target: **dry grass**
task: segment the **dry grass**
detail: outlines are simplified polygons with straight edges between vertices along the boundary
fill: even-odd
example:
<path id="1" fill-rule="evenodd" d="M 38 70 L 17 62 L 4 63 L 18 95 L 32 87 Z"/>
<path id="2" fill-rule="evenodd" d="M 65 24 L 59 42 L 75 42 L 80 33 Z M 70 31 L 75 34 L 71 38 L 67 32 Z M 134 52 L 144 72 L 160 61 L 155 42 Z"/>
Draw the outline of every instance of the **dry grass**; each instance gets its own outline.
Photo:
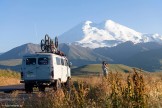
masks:
<path id="1" fill-rule="evenodd" d="M 16 84 L 20 84 L 20 74 L 14 71 L 8 70 L 0 70 L 0 86 L 12 85 Z"/>
<path id="2" fill-rule="evenodd" d="M 162 106 L 162 79 L 161 75 L 156 75 L 156 73 L 146 73 L 139 71 L 135 70 L 133 71 L 128 73 L 116 72 L 109 72 L 109 74 L 107 78 L 103 78 L 102 76 L 97 76 L 82 77 L 77 79 L 77 77 L 73 80 L 70 91 L 68 91 L 64 88 L 57 91 L 51 91 L 44 93 L 39 92 L 34 95 L 33 94 L 29 95 L 29 98 L 23 101 L 22 104 L 24 108 L 29 108 L 33 107 L 38 108 L 154 108 L 161 108 Z M 16 97 L 15 95 L 12 96 Z"/>
<path id="3" fill-rule="evenodd" d="M 19 84 L 20 84 L 20 80 L 16 78 L 12 78 L 0 77 L 0 86 L 12 85 Z"/>
<path id="4" fill-rule="evenodd" d="M 107 78 L 97 77 L 88 77 L 82 78 L 73 82 L 70 93 L 69 91 L 68 93 L 67 91 L 63 89 L 56 91 L 51 91 L 44 94 L 45 93 L 40 93 L 33 97 L 30 97 L 30 99 L 25 101 L 23 106 L 28 108 L 32 106 L 42 108 L 65 108 L 63 107 L 72 108 L 147 108 L 158 107 L 158 108 L 162 107 L 162 78 L 157 76 L 151 77 L 154 76 L 150 73 L 145 73 L 135 70 L 131 73 L 122 73 L 116 72 L 114 73 L 110 72 Z"/>

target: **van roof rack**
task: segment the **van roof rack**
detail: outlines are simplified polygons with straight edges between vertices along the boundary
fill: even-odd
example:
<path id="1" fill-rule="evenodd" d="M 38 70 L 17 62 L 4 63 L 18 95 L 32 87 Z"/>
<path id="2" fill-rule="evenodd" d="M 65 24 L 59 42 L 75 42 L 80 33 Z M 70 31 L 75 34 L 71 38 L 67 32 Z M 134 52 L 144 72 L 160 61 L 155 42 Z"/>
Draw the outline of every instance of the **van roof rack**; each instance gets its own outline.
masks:
<path id="1" fill-rule="evenodd" d="M 42 52 L 37 52 L 40 53 L 52 53 L 63 56 L 67 56 L 64 54 L 64 52 L 58 50 L 58 39 L 57 35 L 55 38 L 55 42 L 50 38 L 48 34 L 46 34 L 44 38 L 44 39 L 41 40 L 41 44 L 40 44 Z"/>

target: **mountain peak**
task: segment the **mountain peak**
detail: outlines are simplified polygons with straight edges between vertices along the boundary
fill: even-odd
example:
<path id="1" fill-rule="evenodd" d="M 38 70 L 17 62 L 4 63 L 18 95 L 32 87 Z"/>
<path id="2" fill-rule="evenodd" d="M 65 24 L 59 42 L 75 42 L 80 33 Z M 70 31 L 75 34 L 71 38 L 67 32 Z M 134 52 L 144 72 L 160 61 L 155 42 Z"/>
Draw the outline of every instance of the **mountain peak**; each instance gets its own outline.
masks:
<path id="1" fill-rule="evenodd" d="M 113 25 L 117 24 L 117 23 L 111 20 L 106 20 L 105 23 L 107 25 Z"/>
<path id="2" fill-rule="evenodd" d="M 92 23 L 92 21 L 87 20 L 86 22 L 85 20 L 85 25 L 88 25 Z"/>
<path id="3" fill-rule="evenodd" d="M 154 42 L 162 42 L 162 36 L 158 34 L 144 34 L 136 31 L 125 26 L 115 22 L 111 20 L 107 20 L 103 22 L 98 24 L 94 23 L 93 22 L 88 20 L 89 21 L 86 21 L 80 25 L 77 26 L 77 29 L 72 29 L 66 34 L 64 34 L 64 37 L 69 37 L 65 40 L 72 40 L 74 41 L 70 41 L 71 43 L 75 42 L 75 44 L 78 44 L 83 46 L 84 47 L 94 48 L 103 47 L 112 47 L 125 42 L 130 41 L 134 43 L 135 44 L 139 43 Z M 75 40 L 73 39 L 77 37 L 77 39 Z M 73 38 L 71 39 L 70 38 L 71 36 Z"/>

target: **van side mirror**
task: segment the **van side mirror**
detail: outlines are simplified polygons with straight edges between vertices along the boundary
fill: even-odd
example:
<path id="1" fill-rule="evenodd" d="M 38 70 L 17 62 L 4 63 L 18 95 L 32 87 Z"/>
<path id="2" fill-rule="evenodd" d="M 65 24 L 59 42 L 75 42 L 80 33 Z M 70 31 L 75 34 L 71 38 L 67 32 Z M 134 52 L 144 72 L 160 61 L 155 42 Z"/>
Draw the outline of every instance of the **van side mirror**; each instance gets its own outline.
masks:
<path id="1" fill-rule="evenodd" d="M 69 67 L 73 66 L 72 65 L 71 61 L 69 64 Z"/>

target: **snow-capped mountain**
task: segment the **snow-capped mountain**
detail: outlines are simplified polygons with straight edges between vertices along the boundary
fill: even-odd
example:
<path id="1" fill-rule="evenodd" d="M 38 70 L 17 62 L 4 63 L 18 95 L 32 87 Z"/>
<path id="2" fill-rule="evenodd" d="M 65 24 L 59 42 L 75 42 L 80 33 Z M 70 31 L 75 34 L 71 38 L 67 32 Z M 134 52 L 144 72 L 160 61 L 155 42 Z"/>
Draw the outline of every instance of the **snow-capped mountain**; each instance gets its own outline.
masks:
<path id="1" fill-rule="evenodd" d="M 75 28 L 74 32 L 72 28 L 69 32 L 64 33 L 64 38 L 65 37 L 68 37 L 68 40 L 74 40 L 69 42 L 73 43 L 80 45 L 84 47 L 94 48 L 103 47 L 112 47 L 117 45 L 121 43 L 123 43 L 129 41 L 133 42 L 135 44 L 139 43 L 154 42 L 158 42 L 158 43 L 162 42 L 162 36 L 158 34 L 144 34 L 136 31 L 125 26 L 119 24 L 111 20 L 108 20 L 104 22 L 99 24 L 92 23 L 91 21 L 86 21 L 78 26 L 77 25 L 77 31 L 76 28 Z M 77 37 L 77 41 L 76 39 L 75 41 L 73 37 Z M 68 35 L 70 34 L 73 34 L 73 36 Z M 61 37 L 62 39 L 63 37 L 63 36 Z M 70 39 L 71 38 L 73 39 Z"/>

